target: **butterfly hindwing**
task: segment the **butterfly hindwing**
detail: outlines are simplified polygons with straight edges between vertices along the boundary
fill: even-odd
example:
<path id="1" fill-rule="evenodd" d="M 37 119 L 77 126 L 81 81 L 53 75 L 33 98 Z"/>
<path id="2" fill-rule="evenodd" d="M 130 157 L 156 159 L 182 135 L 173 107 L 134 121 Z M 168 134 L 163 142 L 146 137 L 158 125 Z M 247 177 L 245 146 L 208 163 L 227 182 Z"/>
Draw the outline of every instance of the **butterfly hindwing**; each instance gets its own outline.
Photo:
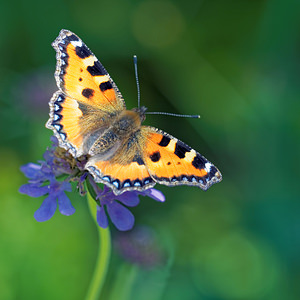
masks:
<path id="1" fill-rule="evenodd" d="M 166 133 L 155 128 L 146 126 L 142 126 L 141 131 L 144 138 L 143 147 L 143 159 L 151 176 L 156 182 L 170 186 L 181 185 L 199 186 L 201 189 L 206 190 L 213 184 L 222 180 L 221 174 L 217 168 L 205 158 L 190 147 L 177 139 Z"/>
<path id="2" fill-rule="evenodd" d="M 134 190 L 141 191 L 153 187 L 155 184 L 154 180 L 151 177 L 146 167 L 140 165 L 136 162 L 129 162 L 126 164 L 111 163 L 107 161 L 99 161 L 94 163 L 94 165 L 87 168 L 94 177 L 96 182 L 103 183 L 107 185 L 113 190 L 116 195 L 120 194 L 126 191 L 130 191 Z"/>
<path id="3" fill-rule="evenodd" d="M 55 135 L 58 139 L 61 147 L 62 147 L 69 151 L 74 157 L 78 157 L 84 154 L 87 154 L 89 149 L 101 133 L 108 128 L 113 117 L 104 113 L 98 108 L 76 100 L 64 94 L 63 92 L 57 91 L 53 96 L 49 104 L 50 106 L 50 118 L 47 123 L 46 127 L 53 130 Z"/>
<path id="4" fill-rule="evenodd" d="M 88 161 L 86 168 L 94 177 L 96 182 L 100 182 L 105 184 L 112 188 L 115 194 L 120 194 L 126 191 L 135 190 L 141 191 L 152 187 L 155 185 L 155 181 L 151 177 L 145 163 L 142 158 L 142 154 L 140 150 L 140 144 L 141 140 L 139 134 L 133 134 L 130 138 L 122 142 L 122 144 L 118 150 L 110 157 L 103 159 L 97 154 Z"/>
<path id="5" fill-rule="evenodd" d="M 95 106 L 104 111 L 117 114 L 119 112 L 125 109 L 125 103 L 117 87 L 105 69 L 95 56 L 77 35 L 67 30 L 61 30 L 59 35 L 52 45 L 57 53 L 57 66 L 55 75 L 58 87 L 68 96 L 79 101 Z"/>

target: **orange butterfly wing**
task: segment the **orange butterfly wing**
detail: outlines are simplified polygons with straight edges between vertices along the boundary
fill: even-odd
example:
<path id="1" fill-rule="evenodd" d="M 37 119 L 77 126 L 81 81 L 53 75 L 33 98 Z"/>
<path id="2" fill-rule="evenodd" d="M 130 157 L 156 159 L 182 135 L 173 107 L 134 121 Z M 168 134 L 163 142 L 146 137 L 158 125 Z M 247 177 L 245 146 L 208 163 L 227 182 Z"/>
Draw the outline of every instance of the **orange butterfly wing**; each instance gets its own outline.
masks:
<path id="1" fill-rule="evenodd" d="M 142 191 L 154 186 L 155 182 L 169 186 L 184 185 L 197 186 L 206 191 L 212 184 L 222 181 L 222 177 L 220 171 L 211 163 L 201 155 L 182 142 L 168 134 L 155 128 L 145 126 L 141 126 L 140 130 L 132 135 L 131 139 L 135 142 L 124 141 L 123 145 L 109 160 L 101 161 L 91 158 L 86 167 L 94 177 L 96 181 L 106 184 L 112 188 L 115 194 L 120 194 L 126 191 L 135 190 Z M 130 147 L 126 146 L 130 143 Z"/>
<path id="2" fill-rule="evenodd" d="M 116 195 L 120 194 L 126 191 L 130 191 L 135 190 L 142 191 L 149 188 L 153 187 L 155 185 L 155 181 L 151 177 L 144 163 L 134 159 L 125 163 L 121 161 L 97 161 L 93 163 L 88 162 L 86 168 L 94 177 L 96 182 L 99 182 L 107 185 L 113 190 Z"/>
<path id="3" fill-rule="evenodd" d="M 61 30 L 59 35 L 52 45 L 57 53 L 57 66 L 55 76 L 58 87 L 68 96 L 79 101 L 95 106 L 104 111 L 115 113 L 119 112 L 125 109 L 125 103 L 122 96 L 117 87 L 103 66 L 89 49 L 77 35 L 67 30 Z"/>
<path id="4" fill-rule="evenodd" d="M 112 117 L 104 113 L 96 107 L 83 103 L 65 95 L 62 91 L 57 91 L 53 96 L 50 102 L 50 118 L 47 123 L 46 127 L 53 130 L 55 135 L 58 139 L 61 147 L 62 147 L 69 151 L 74 157 L 78 157 L 84 154 L 87 154 L 90 147 L 96 140 L 110 125 L 110 121 Z"/>
<path id="5" fill-rule="evenodd" d="M 206 190 L 213 184 L 222 181 L 222 176 L 219 170 L 205 158 L 190 147 L 168 134 L 155 128 L 145 126 L 141 126 L 141 133 L 144 138 L 143 145 L 143 158 L 150 174 L 154 181 L 169 186 L 184 185 L 199 186 L 201 189 Z"/>
<path id="6" fill-rule="evenodd" d="M 78 36 L 67 30 L 61 30 L 59 35 L 52 45 L 57 53 L 57 65 L 55 75 L 56 80 L 59 90 L 53 96 L 49 103 L 50 109 L 50 118 L 47 123 L 46 127 L 53 130 L 55 135 L 59 139 L 60 146 L 68 150 L 76 157 L 87 153 L 88 148 L 100 133 L 107 129 L 116 116 L 125 109 L 125 103 L 120 92 L 106 70 L 89 49 Z"/>

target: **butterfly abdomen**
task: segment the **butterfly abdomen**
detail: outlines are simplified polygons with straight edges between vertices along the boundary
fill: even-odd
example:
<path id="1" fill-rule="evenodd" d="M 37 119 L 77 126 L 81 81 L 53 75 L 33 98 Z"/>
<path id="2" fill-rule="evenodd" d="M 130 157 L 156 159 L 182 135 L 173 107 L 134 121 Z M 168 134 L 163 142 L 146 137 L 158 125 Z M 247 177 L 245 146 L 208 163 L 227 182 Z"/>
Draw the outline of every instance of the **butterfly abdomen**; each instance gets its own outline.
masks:
<path id="1" fill-rule="evenodd" d="M 109 151 L 114 147 L 118 140 L 118 136 L 110 129 L 109 129 L 102 134 L 95 142 L 92 146 L 89 151 L 89 155 L 103 155 Z"/>

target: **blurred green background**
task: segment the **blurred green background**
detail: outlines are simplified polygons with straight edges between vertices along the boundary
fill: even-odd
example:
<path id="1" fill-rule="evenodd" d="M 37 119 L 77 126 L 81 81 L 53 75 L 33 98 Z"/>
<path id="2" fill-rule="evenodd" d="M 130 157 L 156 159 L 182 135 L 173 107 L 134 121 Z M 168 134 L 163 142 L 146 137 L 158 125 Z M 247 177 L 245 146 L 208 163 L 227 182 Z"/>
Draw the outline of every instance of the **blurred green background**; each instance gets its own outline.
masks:
<path id="1" fill-rule="evenodd" d="M 201 120 L 181 119 L 164 116 L 148 116 L 145 123 L 165 130 L 193 147 L 218 166 L 223 175 L 223 181 L 205 192 L 193 187 L 170 188 L 157 186 L 167 196 L 164 204 L 142 197 L 140 206 L 130 209 L 136 217 L 135 230 L 124 235 L 112 230 L 114 248 L 108 278 L 105 284 L 103 299 L 169 300 L 286 299 L 300 299 L 299 172 L 300 54 L 300 1 L 267 0 L 137 1 L 27 1 L 1 1 L 0 6 L 0 144 L 0 299 L 83 299 L 94 267 L 98 247 L 97 232 L 87 207 L 86 199 L 75 194 L 69 194 L 77 213 L 67 218 L 57 213 L 49 222 L 37 223 L 32 215 L 42 202 L 42 198 L 34 199 L 18 193 L 18 187 L 27 181 L 19 169 L 20 165 L 41 159 L 52 133 L 43 126 L 48 118 L 48 102 L 56 87 L 53 75 L 56 63 L 55 52 L 50 45 L 63 27 L 78 34 L 105 66 L 121 91 L 129 109 L 138 105 L 132 55 L 138 55 L 142 102 L 149 110 L 201 115 Z"/>

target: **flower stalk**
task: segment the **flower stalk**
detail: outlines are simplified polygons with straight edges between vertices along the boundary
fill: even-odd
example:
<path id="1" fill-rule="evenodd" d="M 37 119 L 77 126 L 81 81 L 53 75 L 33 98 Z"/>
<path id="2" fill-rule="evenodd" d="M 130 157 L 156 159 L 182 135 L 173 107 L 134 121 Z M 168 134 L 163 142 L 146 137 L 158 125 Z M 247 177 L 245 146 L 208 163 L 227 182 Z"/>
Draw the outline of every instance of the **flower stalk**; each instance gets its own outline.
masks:
<path id="1" fill-rule="evenodd" d="M 109 227 L 105 228 L 106 229 L 99 227 L 97 221 L 96 216 L 97 208 L 97 204 L 89 192 L 87 190 L 87 196 L 89 208 L 91 214 L 96 225 L 98 231 L 99 241 L 99 245 L 97 261 L 95 267 L 93 276 L 89 286 L 87 294 L 85 300 L 95 300 L 99 299 L 105 280 L 108 270 L 110 260 L 111 250 L 111 240 Z"/>

